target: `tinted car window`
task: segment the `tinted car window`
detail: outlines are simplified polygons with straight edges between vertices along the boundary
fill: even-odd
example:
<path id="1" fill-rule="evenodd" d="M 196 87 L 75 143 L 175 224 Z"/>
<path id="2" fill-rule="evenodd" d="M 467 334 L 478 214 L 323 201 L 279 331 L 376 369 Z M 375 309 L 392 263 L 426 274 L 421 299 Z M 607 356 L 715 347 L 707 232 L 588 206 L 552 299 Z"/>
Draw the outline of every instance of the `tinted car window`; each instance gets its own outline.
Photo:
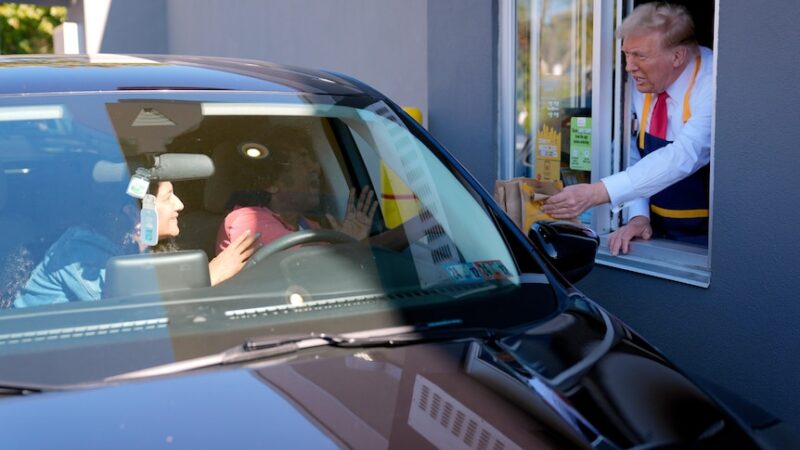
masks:
<path id="1" fill-rule="evenodd" d="M 195 93 L 130 93 L 6 97 L 0 100 L 0 225 L 5 238 L 0 247 L 2 294 L 0 354 L 5 356 L 1 378 L 55 383 L 84 381 L 221 350 L 254 336 L 293 332 L 352 331 L 381 326 L 447 321 L 465 323 L 481 316 L 482 325 L 514 324 L 543 318 L 554 310 L 554 295 L 544 284 L 522 285 L 520 270 L 494 220 L 478 195 L 461 181 L 444 160 L 387 105 L 369 98 L 282 94 Z M 202 175 L 191 163 L 176 164 L 166 176 L 180 205 L 174 219 L 181 232 L 151 248 L 140 244 L 142 201 L 129 194 L 137 170 L 154 169 L 174 155 L 202 155 L 213 163 L 213 174 Z M 250 264 L 225 282 L 210 286 L 207 263 L 236 238 L 230 236 L 244 222 L 265 238 Z M 355 237 L 329 231 L 342 228 L 353 208 L 362 212 L 364 235 Z M 50 370 L 87 353 L 98 365 L 90 369 Z M 106 358 L 124 348 L 130 356 L 123 361 Z M 500 314 L 514 304 L 518 315 Z"/>

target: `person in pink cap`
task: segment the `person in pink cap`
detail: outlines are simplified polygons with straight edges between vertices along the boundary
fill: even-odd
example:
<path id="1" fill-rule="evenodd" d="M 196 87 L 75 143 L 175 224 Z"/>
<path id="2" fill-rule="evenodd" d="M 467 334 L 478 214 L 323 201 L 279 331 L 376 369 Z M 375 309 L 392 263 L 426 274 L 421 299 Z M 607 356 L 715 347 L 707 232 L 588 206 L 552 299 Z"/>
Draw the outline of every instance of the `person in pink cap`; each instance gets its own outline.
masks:
<path id="1" fill-rule="evenodd" d="M 284 138 L 271 143 L 268 166 L 253 176 L 253 188 L 263 190 L 262 200 L 253 202 L 243 198 L 226 217 L 218 232 L 216 246 L 218 255 L 243 233 L 249 230 L 257 236 L 259 244 L 263 245 L 292 232 L 307 229 L 319 229 L 324 222 L 331 228 L 347 234 L 358 240 L 368 237 L 377 205 L 373 191 L 365 187 L 356 199 L 355 188 L 351 189 L 346 216 L 341 222 L 331 215 L 319 213 L 321 198 L 321 167 L 313 152 L 302 141 Z"/>

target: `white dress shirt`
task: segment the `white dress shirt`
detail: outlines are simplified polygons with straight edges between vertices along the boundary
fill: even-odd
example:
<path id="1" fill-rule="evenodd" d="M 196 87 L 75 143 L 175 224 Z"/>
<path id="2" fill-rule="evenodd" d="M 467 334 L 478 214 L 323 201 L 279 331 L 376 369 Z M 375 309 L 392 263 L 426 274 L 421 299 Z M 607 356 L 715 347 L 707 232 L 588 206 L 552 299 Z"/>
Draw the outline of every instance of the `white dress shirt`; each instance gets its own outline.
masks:
<path id="1" fill-rule="evenodd" d="M 690 175 L 710 162 L 710 153 L 713 98 L 712 51 L 705 47 L 700 47 L 701 65 L 689 97 L 691 116 L 687 123 L 683 123 L 683 104 L 686 91 L 689 86 L 696 64 L 694 56 L 678 78 L 666 90 L 668 94 L 667 140 L 673 142 L 641 158 L 637 145 L 637 136 L 632 137 L 627 170 L 601 179 L 609 195 L 613 212 L 628 207 L 628 217 L 632 218 L 638 215 L 649 217 L 649 197 Z M 637 90 L 631 78 L 632 110 L 640 119 L 645 95 Z M 647 117 L 652 118 L 653 103 Z"/>

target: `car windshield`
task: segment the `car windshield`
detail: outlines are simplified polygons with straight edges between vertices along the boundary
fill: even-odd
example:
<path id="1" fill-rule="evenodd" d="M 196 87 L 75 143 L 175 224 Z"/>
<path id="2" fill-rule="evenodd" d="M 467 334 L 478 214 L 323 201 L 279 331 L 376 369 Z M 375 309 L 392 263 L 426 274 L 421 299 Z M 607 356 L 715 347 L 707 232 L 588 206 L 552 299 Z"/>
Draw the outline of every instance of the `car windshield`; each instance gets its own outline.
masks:
<path id="1" fill-rule="evenodd" d="M 54 384 L 82 382 L 220 351 L 250 339 L 290 333 L 343 333 L 401 325 L 441 323 L 494 327 L 533 321 L 552 314 L 556 300 L 545 280 L 529 284 L 494 217 L 480 197 L 424 136 L 387 104 L 368 97 L 222 92 L 168 92 L 164 91 L 15 96 L 0 97 L 0 231 L 0 380 Z M 233 249 L 247 239 L 255 240 L 251 259 L 240 269 L 220 270 Z"/>

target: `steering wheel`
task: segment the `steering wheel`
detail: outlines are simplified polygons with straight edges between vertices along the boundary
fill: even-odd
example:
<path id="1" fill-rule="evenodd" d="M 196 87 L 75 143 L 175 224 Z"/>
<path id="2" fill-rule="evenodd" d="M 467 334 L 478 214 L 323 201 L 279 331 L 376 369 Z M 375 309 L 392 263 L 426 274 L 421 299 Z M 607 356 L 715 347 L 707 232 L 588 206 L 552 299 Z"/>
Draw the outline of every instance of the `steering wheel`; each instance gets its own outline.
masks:
<path id="1" fill-rule="evenodd" d="M 260 261 L 267 257 L 276 253 L 293 247 L 298 245 L 321 242 L 330 243 L 344 243 L 357 242 L 357 240 L 351 236 L 342 232 L 330 229 L 306 229 L 287 234 L 278 238 L 258 249 L 249 259 L 245 266 L 245 269 L 253 267 Z"/>

